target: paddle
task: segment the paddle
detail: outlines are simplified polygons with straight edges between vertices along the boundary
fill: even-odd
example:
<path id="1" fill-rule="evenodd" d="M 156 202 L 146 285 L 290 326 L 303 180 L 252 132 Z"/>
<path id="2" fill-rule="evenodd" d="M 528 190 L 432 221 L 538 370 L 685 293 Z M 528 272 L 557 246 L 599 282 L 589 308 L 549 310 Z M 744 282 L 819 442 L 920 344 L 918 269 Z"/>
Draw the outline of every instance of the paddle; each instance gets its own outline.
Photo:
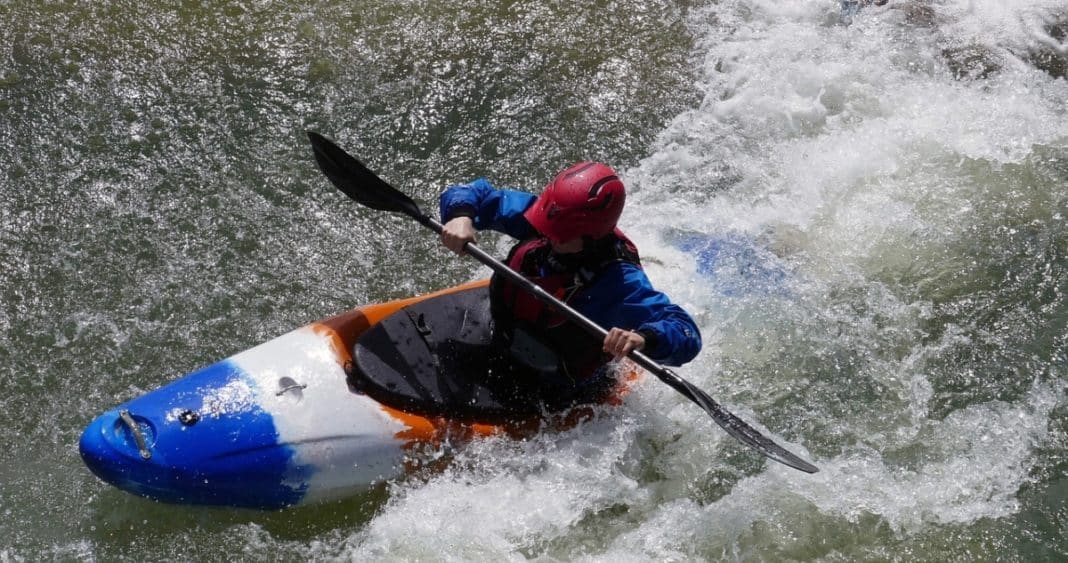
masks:
<path id="1" fill-rule="evenodd" d="M 404 213 L 440 235 L 443 227 L 439 222 L 423 213 L 414 201 L 381 179 L 360 162 L 329 140 L 310 130 L 308 134 L 319 167 L 336 187 L 358 203 L 377 210 Z M 725 409 L 703 391 L 638 351 L 628 354 L 632 360 L 705 410 L 726 432 L 771 459 L 807 473 L 816 473 L 818 468 L 785 449 Z M 485 252 L 475 244 L 467 243 L 465 251 L 498 274 L 503 275 L 534 295 L 537 299 L 559 311 L 564 316 L 601 340 L 608 334 L 606 330 Z"/>

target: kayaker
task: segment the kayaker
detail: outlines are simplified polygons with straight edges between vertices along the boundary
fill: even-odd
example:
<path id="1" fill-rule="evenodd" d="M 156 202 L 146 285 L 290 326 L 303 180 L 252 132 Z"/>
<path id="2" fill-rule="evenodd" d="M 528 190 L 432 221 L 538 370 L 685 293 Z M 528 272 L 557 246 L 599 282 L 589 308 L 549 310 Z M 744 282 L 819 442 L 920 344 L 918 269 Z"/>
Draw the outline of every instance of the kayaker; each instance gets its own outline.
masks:
<path id="1" fill-rule="evenodd" d="M 465 244 L 476 240 L 476 231 L 490 229 L 510 235 L 520 241 L 511 250 L 505 263 L 609 331 L 603 342 L 592 342 L 592 337 L 503 276 L 494 276 L 491 285 L 491 307 L 495 325 L 494 337 L 509 359 L 538 374 L 539 399 L 556 398 L 561 405 L 576 402 L 596 393 L 611 375 L 602 368 L 607 361 L 624 357 L 634 349 L 661 363 L 677 367 L 693 359 L 701 349 L 700 332 L 690 315 L 653 286 L 642 269 L 637 248 L 616 226 L 625 202 L 625 187 L 614 171 L 603 163 L 581 162 L 559 173 L 538 196 L 522 191 L 497 188 L 485 179 L 448 187 L 440 199 L 443 245 L 461 255 Z"/>

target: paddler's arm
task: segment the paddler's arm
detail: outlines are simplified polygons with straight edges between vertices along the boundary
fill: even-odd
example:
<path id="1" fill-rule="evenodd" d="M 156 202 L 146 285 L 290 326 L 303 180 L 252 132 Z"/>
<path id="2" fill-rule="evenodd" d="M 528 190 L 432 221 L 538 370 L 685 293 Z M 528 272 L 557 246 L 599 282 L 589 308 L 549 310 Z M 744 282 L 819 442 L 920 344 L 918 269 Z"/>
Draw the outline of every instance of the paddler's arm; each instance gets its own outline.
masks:
<path id="1" fill-rule="evenodd" d="M 524 192 L 495 188 L 487 179 L 479 179 L 467 184 L 450 185 L 440 197 L 440 215 L 444 226 L 441 240 L 449 249 L 462 255 L 464 243 L 475 241 L 475 231 L 489 229 L 504 233 L 518 239 L 529 238 L 536 233 L 523 216 L 523 212 L 537 199 L 535 195 Z"/>
<path id="2" fill-rule="evenodd" d="M 594 286 L 583 293 L 573 305 L 583 313 L 603 327 L 613 327 L 605 341 L 604 348 L 606 352 L 617 355 L 619 340 L 609 340 L 616 329 L 623 333 L 615 337 L 620 340 L 626 334 L 640 336 L 642 341 L 640 350 L 652 359 L 670 366 L 679 366 L 692 360 L 700 351 L 702 344 L 700 332 L 694 320 L 684 309 L 674 303 L 663 293 L 655 289 L 642 269 L 632 264 L 621 262 L 612 265 L 598 276 Z M 637 343 L 633 336 L 627 336 L 628 340 Z"/>

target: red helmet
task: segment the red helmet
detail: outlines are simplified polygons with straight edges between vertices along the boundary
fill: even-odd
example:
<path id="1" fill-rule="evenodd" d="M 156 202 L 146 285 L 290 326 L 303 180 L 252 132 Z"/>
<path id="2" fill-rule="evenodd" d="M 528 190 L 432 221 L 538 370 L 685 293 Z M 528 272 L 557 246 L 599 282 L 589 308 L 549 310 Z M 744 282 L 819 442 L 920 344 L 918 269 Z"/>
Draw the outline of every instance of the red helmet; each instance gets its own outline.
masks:
<path id="1" fill-rule="evenodd" d="M 611 168 L 604 164 L 593 162 L 581 162 L 559 173 L 546 187 L 538 199 L 523 215 L 539 233 L 552 240 L 562 242 L 584 237 L 598 239 L 612 233 L 622 212 L 625 200 L 625 189 L 622 182 Z"/>

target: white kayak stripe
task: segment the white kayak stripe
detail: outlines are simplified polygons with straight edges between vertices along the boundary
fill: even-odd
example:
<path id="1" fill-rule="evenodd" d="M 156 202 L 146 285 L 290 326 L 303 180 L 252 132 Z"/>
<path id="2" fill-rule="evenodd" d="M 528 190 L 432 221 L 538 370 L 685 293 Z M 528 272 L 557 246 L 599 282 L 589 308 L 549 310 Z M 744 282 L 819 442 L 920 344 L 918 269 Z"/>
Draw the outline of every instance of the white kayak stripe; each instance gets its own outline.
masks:
<path id="1" fill-rule="evenodd" d="M 404 441 L 397 437 L 407 426 L 387 413 L 379 403 L 366 396 L 350 390 L 339 358 L 329 335 L 306 326 L 236 355 L 230 359 L 251 379 L 256 403 L 272 417 L 281 443 L 290 445 L 295 451 L 294 466 L 310 465 L 316 468 L 307 484 L 305 501 L 338 496 L 381 480 L 397 476 L 403 472 Z M 291 390 L 280 393 L 288 385 Z"/>

